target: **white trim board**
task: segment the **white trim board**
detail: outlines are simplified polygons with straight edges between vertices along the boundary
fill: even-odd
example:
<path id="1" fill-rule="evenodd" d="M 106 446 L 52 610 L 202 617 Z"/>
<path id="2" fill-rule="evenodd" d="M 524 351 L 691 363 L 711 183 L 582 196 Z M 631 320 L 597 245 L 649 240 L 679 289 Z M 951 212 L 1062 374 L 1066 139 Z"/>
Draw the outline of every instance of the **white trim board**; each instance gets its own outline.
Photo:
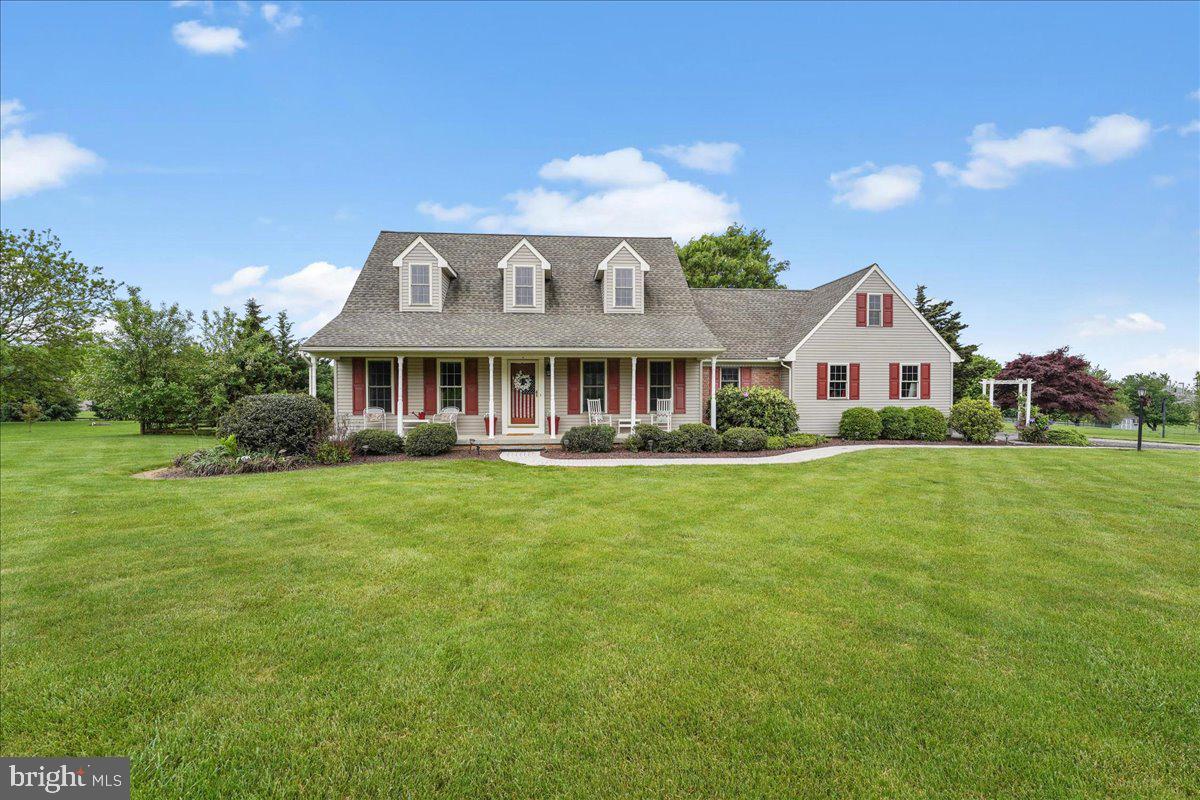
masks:
<path id="1" fill-rule="evenodd" d="M 401 266 L 404 260 L 408 255 L 418 244 L 422 245 L 433 254 L 437 261 L 437 265 L 439 269 L 448 272 L 451 277 L 456 278 L 458 277 L 457 273 L 448 263 L 444 257 L 423 238 L 423 236 L 418 236 L 413 242 L 409 244 L 401 254 L 394 259 L 393 266 Z"/>
<path id="2" fill-rule="evenodd" d="M 526 246 L 535 255 L 544 271 L 551 271 L 550 263 L 527 239 L 523 238 L 520 242 L 509 251 L 498 263 L 498 269 L 506 269 L 510 259 L 522 246 Z"/>
<path id="3" fill-rule="evenodd" d="M 623 240 L 599 263 L 595 274 L 594 279 L 599 279 L 601 274 L 605 271 L 610 261 L 624 248 L 631 254 L 640 265 L 643 273 L 650 271 L 650 268 L 648 264 L 627 241 Z"/>

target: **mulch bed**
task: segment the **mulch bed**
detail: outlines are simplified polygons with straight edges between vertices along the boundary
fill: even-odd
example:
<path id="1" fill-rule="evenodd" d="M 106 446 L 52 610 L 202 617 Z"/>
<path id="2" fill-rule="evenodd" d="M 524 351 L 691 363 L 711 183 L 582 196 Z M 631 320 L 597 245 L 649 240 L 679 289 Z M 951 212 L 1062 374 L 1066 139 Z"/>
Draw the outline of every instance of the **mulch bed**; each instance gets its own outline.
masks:
<path id="1" fill-rule="evenodd" d="M 328 465 L 324 464 L 310 463 L 299 465 L 289 470 L 280 470 L 280 472 L 292 472 L 308 470 L 355 466 L 359 465 L 389 462 L 414 461 L 424 462 L 450 460 L 463 460 L 468 459 L 486 461 L 499 459 L 499 450 L 484 450 L 478 455 L 466 448 L 455 448 L 447 453 L 436 456 L 420 457 L 401 454 L 366 456 L 354 455 L 349 462 Z M 134 478 L 158 480 L 218 477 L 233 477 L 245 475 L 253 475 L 274 474 L 265 472 L 253 473 L 240 473 L 233 475 L 197 476 L 186 474 L 182 469 L 171 466 L 134 474 Z"/>
<path id="2" fill-rule="evenodd" d="M 645 458 L 670 459 L 675 458 L 733 458 L 773 456 L 805 450 L 810 450 L 847 445 L 865 445 L 870 446 L 916 444 L 930 446 L 965 447 L 1006 447 L 1010 445 L 1005 442 L 992 442 L 984 444 L 975 444 L 959 439 L 951 439 L 941 442 L 929 442 L 918 440 L 890 440 L 860 441 L 831 438 L 827 443 L 807 447 L 739 452 L 664 453 L 646 451 L 632 452 L 622 449 L 616 449 L 607 453 L 587 453 L 567 452 L 559 448 L 543 450 L 541 454 L 548 459 L 604 459 Z"/>

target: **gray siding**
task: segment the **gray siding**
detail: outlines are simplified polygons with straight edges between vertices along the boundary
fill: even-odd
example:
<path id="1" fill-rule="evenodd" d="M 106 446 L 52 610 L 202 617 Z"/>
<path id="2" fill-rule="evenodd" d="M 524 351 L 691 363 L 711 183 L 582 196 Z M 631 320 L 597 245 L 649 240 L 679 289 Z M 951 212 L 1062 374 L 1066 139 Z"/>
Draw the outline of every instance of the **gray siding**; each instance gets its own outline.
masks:
<path id="1" fill-rule="evenodd" d="M 603 274 L 604 289 L 603 293 L 604 301 L 604 312 L 609 313 L 644 313 L 644 273 L 638 260 L 627 249 L 623 248 L 609 262 Z M 616 307 L 615 302 L 615 290 L 614 267 L 633 267 L 634 292 L 634 304 L 632 308 Z"/>
<path id="2" fill-rule="evenodd" d="M 853 294 L 838 307 L 824 324 L 818 327 L 797 354 L 792 366 L 792 396 L 797 407 L 800 431 L 827 434 L 836 433 L 842 412 L 851 406 L 864 406 L 876 409 L 889 405 L 906 407 L 929 405 L 948 414 L 952 401 L 952 363 L 949 351 L 898 296 L 893 303 L 893 327 L 857 327 L 855 299 Z M 858 400 L 839 399 L 817 400 L 816 395 L 817 363 L 858 363 L 860 367 L 860 395 Z M 907 363 L 931 363 L 930 399 L 889 400 L 889 364 L 894 362 Z M 871 275 L 858 290 L 865 292 L 892 292 L 887 283 L 877 275 Z"/>
<path id="3" fill-rule="evenodd" d="M 545 281 L 546 277 L 541 267 L 541 262 L 527 245 L 522 245 L 508 260 L 507 267 L 504 271 L 504 311 L 516 313 L 545 313 Z M 515 275 L 517 266 L 532 266 L 534 270 L 534 303 L 532 307 L 519 307 L 515 305 Z"/>

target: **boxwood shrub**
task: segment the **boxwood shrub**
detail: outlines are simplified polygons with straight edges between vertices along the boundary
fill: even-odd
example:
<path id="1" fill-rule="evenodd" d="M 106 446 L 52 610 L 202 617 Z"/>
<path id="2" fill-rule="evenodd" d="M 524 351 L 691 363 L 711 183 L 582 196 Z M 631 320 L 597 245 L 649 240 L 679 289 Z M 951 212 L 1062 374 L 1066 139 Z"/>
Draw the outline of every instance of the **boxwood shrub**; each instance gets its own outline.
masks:
<path id="1" fill-rule="evenodd" d="M 362 455 L 375 455 L 394 454 L 403 452 L 403 440 L 399 435 L 392 431 L 376 429 L 368 429 L 355 432 L 351 438 L 350 445 L 353 452 Z"/>
<path id="2" fill-rule="evenodd" d="M 404 450 L 406 454 L 416 456 L 434 456 L 448 452 L 457 441 L 457 431 L 453 425 L 445 423 L 429 423 L 416 426 L 404 439 Z"/>
<path id="3" fill-rule="evenodd" d="M 948 435 L 948 424 L 947 417 L 941 412 L 934 408 L 927 406 L 917 406 L 910 409 L 913 428 L 913 438 L 926 441 L 944 441 Z"/>
<path id="4" fill-rule="evenodd" d="M 562 446 L 565 451 L 590 453 L 609 452 L 613 449 L 616 433 L 615 429 L 609 425 L 600 424 L 574 427 L 567 431 L 562 438 Z"/>
<path id="5" fill-rule="evenodd" d="M 681 452 L 715 452 L 721 450 L 721 435 L 709 426 L 701 423 L 685 423 L 677 428 L 674 432 L 677 443 L 677 449 Z"/>
<path id="6" fill-rule="evenodd" d="M 676 443 L 674 439 L 668 436 L 666 431 L 656 426 L 645 423 L 639 423 L 632 434 L 626 440 L 626 448 L 632 452 L 646 451 L 653 452 L 668 452 Z"/>
<path id="7" fill-rule="evenodd" d="M 892 440 L 905 440 L 912 437 L 912 419 L 908 409 L 896 406 L 888 406 L 879 411 L 881 423 L 881 438 Z"/>
<path id="8" fill-rule="evenodd" d="M 764 450 L 767 446 L 768 434 L 761 429 L 746 427 L 735 427 L 725 431 L 722 435 L 723 450 L 742 452 Z"/>
<path id="9" fill-rule="evenodd" d="M 738 427 L 758 428 L 770 435 L 784 435 L 797 430 L 797 411 L 794 403 L 780 390 L 766 387 L 741 388 L 730 386 L 719 389 L 717 393 L 717 428 L 721 432 Z"/>
<path id="10" fill-rule="evenodd" d="M 771 450 L 780 450 L 788 448 L 787 437 L 781 436 L 768 436 L 766 443 L 766 449 Z"/>
<path id="11" fill-rule="evenodd" d="M 1046 432 L 1046 442 L 1050 444 L 1069 446 L 1076 446 L 1085 447 L 1090 446 L 1090 442 L 1085 434 L 1073 428 L 1053 427 Z"/>
<path id="12" fill-rule="evenodd" d="M 786 438 L 788 447 L 810 447 L 828 442 L 828 437 L 822 435 L 806 433 L 791 433 Z"/>
<path id="13" fill-rule="evenodd" d="M 981 397 L 965 397 L 952 405 L 949 423 L 951 429 L 958 431 L 967 441 L 979 443 L 992 442 L 1003 427 L 1003 418 L 1000 410 Z"/>
<path id="14" fill-rule="evenodd" d="M 245 451 L 307 456 L 312 454 L 319 443 L 325 440 L 329 432 L 332 420 L 330 411 L 323 403 L 307 394 L 268 394 L 243 396 L 221 418 L 218 425 L 218 434 L 223 437 L 234 435 L 239 446 Z"/>
<path id="15" fill-rule="evenodd" d="M 872 409 L 863 407 L 855 407 L 844 410 L 839 425 L 839 436 L 844 439 L 851 440 L 874 440 L 880 437 L 882 429 L 880 414 Z"/>

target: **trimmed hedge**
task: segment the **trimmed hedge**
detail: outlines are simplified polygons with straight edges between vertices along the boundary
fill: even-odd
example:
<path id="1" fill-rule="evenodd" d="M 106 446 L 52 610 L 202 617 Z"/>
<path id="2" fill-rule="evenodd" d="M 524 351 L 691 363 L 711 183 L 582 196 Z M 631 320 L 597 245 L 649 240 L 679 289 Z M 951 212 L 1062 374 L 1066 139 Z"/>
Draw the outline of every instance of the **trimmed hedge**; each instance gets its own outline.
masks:
<path id="1" fill-rule="evenodd" d="M 722 445 L 720 434 L 709 426 L 701 423 L 685 423 L 672 432 L 679 452 L 716 452 L 720 450 Z"/>
<path id="2" fill-rule="evenodd" d="M 746 427 L 737 427 L 728 429 L 722 436 L 723 449 L 727 451 L 744 452 L 763 450 L 767 448 L 768 434 L 761 429 Z"/>
<path id="3" fill-rule="evenodd" d="M 350 446 L 354 453 L 365 455 L 397 454 L 403 452 L 404 440 L 393 431 L 374 429 L 356 431 L 351 437 Z"/>
<path id="4" fill-rule="evenodd" d="M 616 433 L 615 429 L 609 425 L 600 424 L 575 427 L 567 431 L 562 438 L 562 446 L 564 450 L 571 452 L 595 453 L 612 451 Z"/>
<path id="5" fill-rule="evenodd" d="M 788 448 L 787 437 L 781 436 L 768 436 L 766 443 L 766 449 L 771 450 L 780 450 Z"/>
<path id="6" fill-rule="evenodd" d="M 1079 431 L 1071 428 L 1052 427 L 1046 434 L 1046 442 L 1050 444 L 1069 446 L 1074 446 L 1085 447 L 1090 446 L 1090 442 L 1086 435 Z"/>
<path id="7" fill-rule="evenodd" d="M 770 435 L 784 435 L 797 430 L 798 415 L 795 405 L 781 390 L 764 387 L 741 388 L 730 386 L 719 389 L 717 393 L 717 428 L 721 432 L 738 427 L 748 427 L 760 429 Z"/>
<path id="8" fill-rule="evenodd" d="M 457 431 L 453 425 L 445 423 L 429 423 L 416 426 L 404 439 L 404 450 L 406 454 L 420 457 L 440 455 L 449 451 L 457 441 Z"/>
<path id="9" fill-rule="evenodd" d="M 948 436 L 948 424 L 947 417 L 941 412 L 934 408 L 927 406 L 916 406 L 909 410 L 912 421 L 913 429 L 912 438 L 925 441 L 944 441 Z"/>
<path id="10" fill-rule="evenodd" d="M 828 442 L 828 437 L 822 435 L 805 433 L 792 433 L 785 438 L 789 447 L 810 447 Z"/>
<path id="11" fill-rule="evenodd" d="M 1003 428 L 1003 418 L 1000 410 L 981 397 L 967 397 L 960 400 L 952 405 L 949 426 L 959 432 L 968 442 L 987 443 L 993 441 L 995 437 Z"/>
<path id="12" fill-rule="evenodd" d="M 222 437 L 235 436 L 238 444 L 243 450 L 273 454 L 311 455 L 318 444 L 327 437 L 333 418 L 328 408 L 319 400 L 306 394 L 267 394 L 241 397 L 221 418 L 218 425 L 218 435 Z"/>
<path id="13" fill-rule="evenodd" d="M 881 438 L 891 440 L 905 440 L 912 437 L 912 418 L 907 408 L 895 406 L 888 406 L 879 411 L 881 423 Z"/>
<path id="14" fill-rule="evenodd" d="M 851 440 L 874 440 L 880 437 L 882 429 L 880 414 L 872 409 L 864 407 L 855 407 L 844 410 L 839 425 L 839 436 L 844 439 Z"/>
<path id="15" fill-rule="evenodd" d="M 669 447 L 673 446 L 674 442 L 668 435 L 666 431 L 648 423 L 639 423 L 632 434 L 625 440 L 626 448 L 631 452 L 647 451 L 652 452 L 670 452 Z"/>

